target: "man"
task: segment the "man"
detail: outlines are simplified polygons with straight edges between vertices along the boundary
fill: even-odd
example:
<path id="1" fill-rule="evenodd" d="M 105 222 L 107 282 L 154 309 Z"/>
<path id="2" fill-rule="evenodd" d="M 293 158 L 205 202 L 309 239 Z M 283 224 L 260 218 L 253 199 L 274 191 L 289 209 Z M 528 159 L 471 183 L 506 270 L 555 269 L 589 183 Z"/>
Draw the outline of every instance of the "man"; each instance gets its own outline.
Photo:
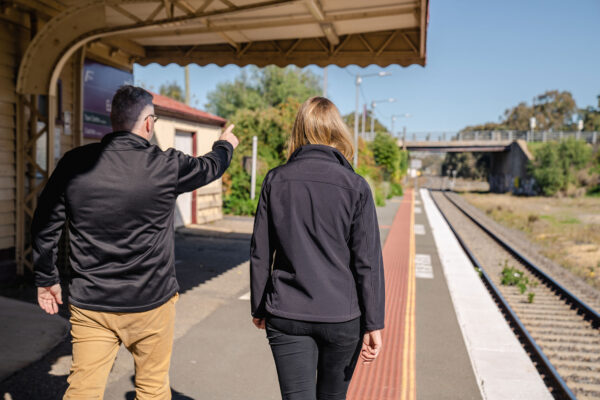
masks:
<path id="1" fill-rule="evenodd" d="M 150 143 L 156 119 L 151 94 L 139 87 L 123 86 L 113 95 L 111 120 L 114 132 L 105 136 L 100 143 L 80 147 L 69 152 L 61 159 L 41 195 L 32 225 L 32 241 L 38 301 L 42 309 L 51 314 L 56 313 L 62 301 L 56 262 L 59 237 L 66 220 L 68 226 L 72 275 L 69 298 L 72 324 L 73 362 L 64 399 L 102 399 L 109 372 L 122 342 L 132 354 L 135 362 L 136 399 L 171 399 L 168 373 L 172 347 L 175 311 L 178 288 L 174 266 L 174 213 L 177 195 L 192 191 L 220 177 L 230 164 L 233 152 L 238 143 L 230 125 L 213 146 L 213 151 L 198 159 L 173 149 L 163 151 Z"/>

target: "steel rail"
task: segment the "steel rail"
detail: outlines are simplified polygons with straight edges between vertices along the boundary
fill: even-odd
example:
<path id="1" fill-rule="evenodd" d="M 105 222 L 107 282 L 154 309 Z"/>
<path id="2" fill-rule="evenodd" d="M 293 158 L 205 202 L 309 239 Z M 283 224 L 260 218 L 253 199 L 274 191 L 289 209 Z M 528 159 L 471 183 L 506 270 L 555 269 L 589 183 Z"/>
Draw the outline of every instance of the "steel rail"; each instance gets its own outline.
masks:
<path id="1" fill-rule="evenodd" d="M 519 260 L 535 275 L 543 281 L 550 287 L 556 290 L 560 296 L 565 297 L 567 302 L 571 304 L 578 310 L 583 313 L 590 322 L 594 328 L 600 327 L 600 314 L 575 295 L 549 275 L 543 271 L 525 256 L 508 243 L 507 243 L 467 212 L 459 205 L 445 192 L 444 196 L 465 215 L 499 244 Z"/>
<path id="2" fill-rule="evenodd" d="M 563 396 L 571 400 L 576 400 L 576 396 L 571 390 L 531 335 L 520 319 L 510 306 L 500 291 L 461 237 L 450 222 L 440 207 L 434 196 L 431 196 L 433 202 L 444 219 L 450 228 L 461 246 L 471 261 L 479 270 L 485 283 L 490 290 L 494 298 L 499 302 L 501 307 L 505 312 L 508 318 L 515 326 L 521 336 L 539 359 L 543 365 L 542 369 L 546 370 L 549 374 L 548 378 L 553 382 L 553 387 L 560 391 Z M 481 225 L 470 216 L 459 206 L 448 197 L 446 193 L 442 192 L 447 199 L 456 207 L 481 227 Z M 481 228 L 487 233 L 497 241 L 501 240 L 497 236 L 493 235 L 486 228 Z"/>

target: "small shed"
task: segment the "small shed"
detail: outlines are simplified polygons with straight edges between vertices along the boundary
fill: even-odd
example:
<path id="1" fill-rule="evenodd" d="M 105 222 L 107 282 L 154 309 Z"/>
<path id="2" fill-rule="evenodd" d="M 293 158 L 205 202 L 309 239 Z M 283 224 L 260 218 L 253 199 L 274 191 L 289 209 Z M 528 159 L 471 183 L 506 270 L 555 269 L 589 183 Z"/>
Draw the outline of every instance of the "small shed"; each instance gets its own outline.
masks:
<path id="1" fill-rule="evenodd" d="M 213 143 L 218 139 L 225 124 L 225 119 L 189 106 L 183 103 L 159 94 L 152 93 L 154 99 L 155 113 L 159 118 L 155 125 L 155 133 L 152 142 L 164 150 L 174 148 L 190 155 L 200 156 L 211 151 Z M 199 224 L 214 221 L 222 218 L 222 180 L 219 179 L 191 193 L 181 194 L 178 198 L 175 219 L 175 226 L 178 227 L 192 224 Z"/>

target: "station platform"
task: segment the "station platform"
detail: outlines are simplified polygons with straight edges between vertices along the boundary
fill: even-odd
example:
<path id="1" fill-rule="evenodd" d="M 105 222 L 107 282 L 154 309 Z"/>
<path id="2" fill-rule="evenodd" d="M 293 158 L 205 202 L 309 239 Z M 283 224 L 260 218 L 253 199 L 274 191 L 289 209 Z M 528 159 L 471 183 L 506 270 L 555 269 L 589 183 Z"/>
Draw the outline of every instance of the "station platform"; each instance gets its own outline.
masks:
<path id="1" fill-rule="evenodd" d="M 380 356 L 372 365 L 358 365 L 349 390 L 348 400 L 479 399 L 542 399 L 551 398 L 540 377 L 494 303 L 426 191 L 417 192 L 407 188 L 404 197 L 388 200 L 387 205 L 377 209 L 382 243 L 386 278 L 386 326 L 383 332 L 384 347 Z M 274 364 L 263 332 L 252 326 L 248 306 L 249 293 L 247 253 L 251 218 L 236 222 L 230 232 L 210 234 L 208 226 L 179 233 L 176 241 L 177 273 L 182 290 L 178 304 L 171 372 L 173 399 L 277 400 L 280 396 Z M 68 339 L 40 360 L 19 371 L 0 383 L 0 397 L 52 400 L 64 393 L 70 362 L 70 345 Z M 109 378 L 105 399 L 131 399 L 135 396 L 133 384 L 134 367 L 132 358 L 125 349 L 121 349 Z"/>
<path id="2" fill-rule="evenodd" d="M 350 387 L 348 400 L 473 399 L 479 399 L 481 396 L 456 318 L 448 290 L 440 265 L 435 244 L 426 220 L 419 194 L 408 188 L 396 213 L 383 248 L 386 285 L 386 326 L 383 332 L 383 349 L 379 358 L 371 365 L 358 365 Z"/>
<path id="3" fill-rule="evenodd" d="M 348 400 L 476 399 L 548 399 L 552 397 L 532 363 L 503 317 L 427 192 L 407 190 L 395 216 L 383 248 L 386 282 L 386 326 L 383 332 L 383 350 L 378 360 L 371 365 L 358 365 L 350 387 Z"/>

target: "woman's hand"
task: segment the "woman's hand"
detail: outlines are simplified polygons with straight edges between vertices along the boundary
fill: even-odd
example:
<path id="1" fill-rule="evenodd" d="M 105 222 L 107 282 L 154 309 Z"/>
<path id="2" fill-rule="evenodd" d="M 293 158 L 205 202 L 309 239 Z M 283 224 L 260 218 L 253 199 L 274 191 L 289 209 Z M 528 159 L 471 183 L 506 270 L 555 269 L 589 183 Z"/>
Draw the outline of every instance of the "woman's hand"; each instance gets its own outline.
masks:
<path id="1" fill-rule="evenodd" d="M 381 330 L 378 330 L 365 333 L 363 337 L 363 342 L 360 354 L 364 364 L 369 364 L 373 362 L 377 357 L 381 349 L 382 345 Z"/>
<path id="2" fill-rule="evenodd" d="M 257 328 L 260 329 L 265 329 L 265 319 L 263 318 L 253 318 L 252 321 Z"/>

